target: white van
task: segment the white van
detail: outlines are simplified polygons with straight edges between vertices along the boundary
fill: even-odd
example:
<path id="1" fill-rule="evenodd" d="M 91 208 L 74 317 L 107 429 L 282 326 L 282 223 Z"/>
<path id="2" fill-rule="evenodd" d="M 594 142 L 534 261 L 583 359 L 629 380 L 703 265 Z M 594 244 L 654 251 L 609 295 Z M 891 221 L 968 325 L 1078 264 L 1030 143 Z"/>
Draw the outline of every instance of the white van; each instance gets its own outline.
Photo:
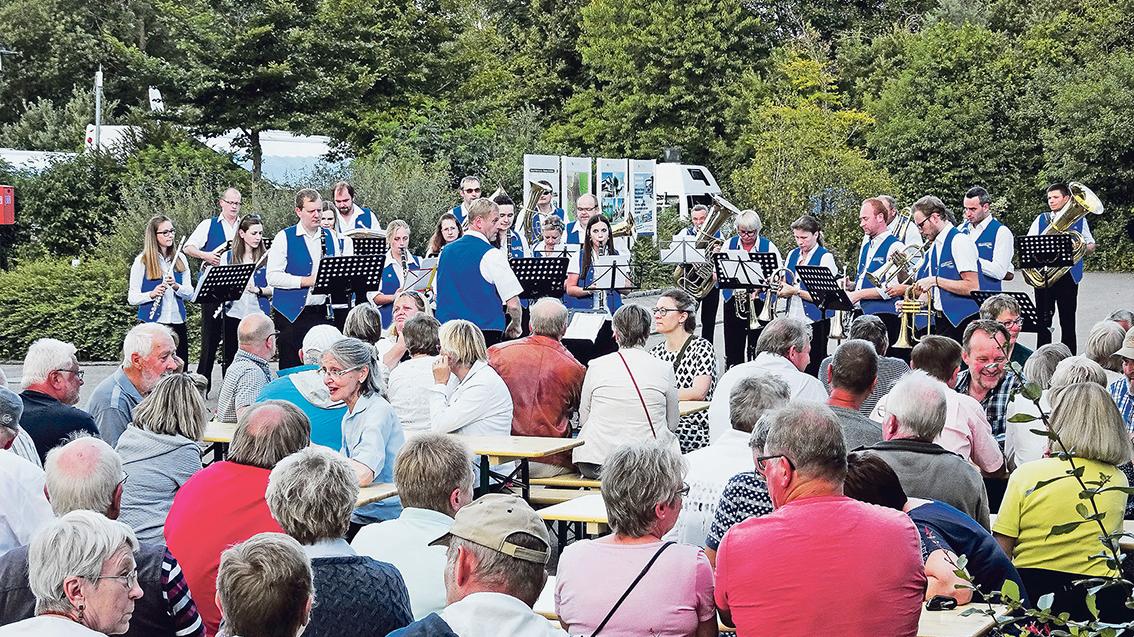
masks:
<path id="1" fill-rule="evenodd" d="M 655 191 L 659 213 L 667 207 L 676 207 L 682 221 L 688 221 L 691 208 L 695 205 L 702 204 L 708 206 L 712 204 L 712 195 L 722 193 L 716 180 L 708 168 L 702 166 L 677 163 L 657 163 L 655 170 Z"/>

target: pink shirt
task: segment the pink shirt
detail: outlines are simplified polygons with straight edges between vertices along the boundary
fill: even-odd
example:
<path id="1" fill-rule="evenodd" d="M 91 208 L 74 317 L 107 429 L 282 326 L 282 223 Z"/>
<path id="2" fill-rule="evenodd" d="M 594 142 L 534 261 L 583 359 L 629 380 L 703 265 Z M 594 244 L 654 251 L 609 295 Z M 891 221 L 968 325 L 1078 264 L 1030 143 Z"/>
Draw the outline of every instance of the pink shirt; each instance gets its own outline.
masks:
<path id="1" fill-rule="evenodd" d="M 992 432 L 985 409 L 980 403 L 970 396 L 949 390 L 946 394 L 947 411 L 946 424 L 935 442 L 944 448 L 954 452 L 967 459 L 979 469 L 989 473 L 999 470 L 1004 465 L 1004 455 Z"/>
<path id="2" fill-rule="evenodd" d="M 917 531 L 909 518 L 901 512 L 867 504 L 840 495 L 811 497 L 792 501 L 767 516 L 747 520 L 731 528 L 721 542 L 717 555 L 716 606 L 730 612 L 739 635 L 839 635 L 843 637 L 887 635 L 896 637 L 916 635 L 926 584 Z"/>
<path id="3" fill-rule="evenodd" d="M 715 617 L 712 569 L 702 548 L 675 543 L 666 549 L 618 609 L 601 633 L 605 637 L 639 637 L 643 635 L 682 637 L 694 634 L 699 623 Z M 626 545 L 594 540 L 583 540 L 564 548 L 558 567 L 555 595 L 556 612 L 570 635 L 590 635 L 661 546 L 661 542 L 636 545 Z"/>

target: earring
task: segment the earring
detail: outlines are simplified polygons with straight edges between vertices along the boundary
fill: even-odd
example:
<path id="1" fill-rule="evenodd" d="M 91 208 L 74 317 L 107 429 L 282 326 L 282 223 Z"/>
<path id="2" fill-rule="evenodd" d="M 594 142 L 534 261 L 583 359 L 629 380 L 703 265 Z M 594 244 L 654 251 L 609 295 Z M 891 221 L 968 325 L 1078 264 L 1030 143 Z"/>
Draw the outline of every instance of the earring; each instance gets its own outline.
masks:
<path id="1" fill-rule="evenodd" d="M 77 608 L 78 612 L 78 621 L 80 622 L 84 619 L 84 615 L 85 605 L 81 603 L 80 603 Z"/>

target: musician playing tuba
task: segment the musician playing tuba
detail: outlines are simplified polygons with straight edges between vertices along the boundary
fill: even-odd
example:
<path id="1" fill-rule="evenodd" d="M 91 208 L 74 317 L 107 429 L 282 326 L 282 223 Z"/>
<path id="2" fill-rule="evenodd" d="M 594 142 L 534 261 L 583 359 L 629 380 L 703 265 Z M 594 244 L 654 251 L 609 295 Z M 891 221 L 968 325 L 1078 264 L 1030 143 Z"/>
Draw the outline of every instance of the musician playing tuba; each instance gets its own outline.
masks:
<path id="1" fill-rule="evenodd" d="M 721 294 L 725 302 L 723 311 L 726 364 L 730 367 L 744 363 L 754 349 L 762 329 L 749 330 L 750 312 L 761 313 L 766 295 L 762 292 L 757 294 L 753 304 L 748 301 L 747 292 L 724 289 Z M 726 242 L 722 249 L 732 256 L 739 256 L 751 253 L 770 252 L 776 255 L 777 263 L 782 263 L 781 255 L 777 247 L 765 236 L 761 235 L 762 224 L 759 216 L 754 210 L 744 210 L 736 217 L 736 227 L 737 233 Z"/>
<path id="2" fill-rule="evenodd" d="M 714 342 L 716 319 L 721 294 L 719 289 L 715 284 L 707 295 L 700 300 L 699 314 L 701 329 L 701 337 L 710 342 Z M 684 234 L 695 238 L 704 226 L 708 217 L 709 209 L 705 204 L 695 204 L 690 212 L 691 225 L 684 229 Z M 715 239 L 722 240 L 722 233 L 718 230 L 712 235 Z M 711 254 L 705 256 L 711 258 Z"/>

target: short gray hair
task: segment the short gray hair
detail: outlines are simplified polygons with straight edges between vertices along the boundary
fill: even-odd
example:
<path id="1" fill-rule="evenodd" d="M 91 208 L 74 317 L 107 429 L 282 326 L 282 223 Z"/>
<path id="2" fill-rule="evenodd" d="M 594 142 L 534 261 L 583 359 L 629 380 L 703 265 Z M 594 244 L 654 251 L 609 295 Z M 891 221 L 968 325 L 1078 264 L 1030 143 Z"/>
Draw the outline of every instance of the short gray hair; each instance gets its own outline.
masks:
<path id="1" fill-rule="evenodd" d="M 154 342 L 157 338 L 166 337 L 175 342 L 174 333 L 169 327 L 155 322 L 139 323 L 128 331 L 123 342 L 123 364 L 130 364 L 133 354 L 137 354 L 143 358 L 149 356 L 153 349 Z"/>
<path id="2" fill-rule="evenodd" d="M 990 320 L 997 320 L 1000 315 L 1006 311 L 1018 315 L 1022 313 L 1018 302 L 1012 296 L 1005 294 L 998 294 L 987 298 L 981 305 L 979 312 L 979 318 Z"/>
<path id="3" fill-rule="evenodd" d="M 878 363 L 878 355 L 873 345 L 866 340 L 850 338 L 839 345 L 832 357 L 829 369 L 831 374 L 830 386 L 846 390 L 856 395 L 868 393 L 877 377 Z"/>
<path id="4" fill-rule="evenodd" d="M 1050 379 L 1049 389 L 1054 390 L 1070 385 L 1083 382 L 1091 382 L 1106 387 L 1108 383 L 1105 371 L 1099 364 L 1082 355 L 1068 357 L 1059 361 Z"/>
<path id="5" fill-rule="evenodd" d="M 426 433 L 408 439 L 398 453 L 394 465 L 394 479 L 402 506 L 433 510 L 452 516 L 456 513 L 450 503 L 450 496 L 455 489 L 471 491 L 473 485 L 472 454 L 459 437 L 437 433 Z"/>
<path id="6" fill-rule="evenodd" d="M 1107 390 L 1097 384 L 1085 382 L 1063 387 L 1053 392 L 1051 397 L 1052 411 L 1050 419 L 1052 429 L 1060 438 L 1063 444 L 1074 456 L 1118 466 L 1131 461 L 1133 449 L 1121 415 Z"/>
<path id="7" fill-rule="evenodd" d="M 440 350 L 439 334 L 440 324 L 433 316 L 424 313 L 420 313 L 405 321 L 401 335 L 404 339 L 406 348 L 410 355 L 426 354 L 432 356 L 438 355 Z"/>
<path id="8" fill-rule="evenodd" d="M 504 592 L 522 601 L 530 607 L 537 601 L 546 582 L 547 574 L 543 564 L 520 559 L 476 543 L 454 536 L 449 540 L 445 578 L 447 588 L 451 588 L 458 551 L 462 549 L 475 557 L 476 564 L 471 578 L 480 586 L 494 591 Z M 540 551 L 548 550 L 547 545 L 540 539 L 527 533 L 519 532 L 506 536 L 505 541 L 520 547 Z"/>
<path id="9" fill-rule="evenodd" d="M 123 477 L 121 459 L 117 452 L 101 439 L 87 435 L 82 435 L 71 441 L 49 450 L 44 463 L 46 488 L 51 506 L 56 515 L 61 516 L 75 510 L 89 510 L 104 515 L 113 507 L 115 490 Z"/>
<path id="10" fill-rule="evenodd" d="M 71 577 L 78 577 L 101 584 L 99 577 L 106 561 L 124 549 L 135 552 L 139 546 L 133 531 L 126 524 L 110 520 L 100 513 L 86 510 L 74 510 L 46 524 L 33 538 L 28 551 L 29 586 L 36 600 L 36 613 L 55 612 L 71 613 L 74 609 L 64 590 L 64 581 Z"/>
<path id="11" fill-rule="evenodd" d="M 783 455 L 790 459 L 797 471 L 802 474 L 840 484 L 844 481 L 847 469 L 846 445 L 840 421 L 831 409 L 822 403 L 792 402 L 780 410 L 771 413 L 762 420 L 758 428 L 763 426 L 763 420 L 769 420 L 764 450 L 766 455 Z"/>
<path id="12" fill-rule="evenodd" d="M 747 209 L 740 212 L 736 217 L 735 226 L 738 229 L 754 230 L 759 235 L 762 229 L 762 224 L 760 216 L 753 210 Z"/>
<path id="13" fill-rule="evenodd" d="M 252 637 L 274 637 L 278 635 L 295 635 L 308 622 L 307 603 L 314 594 L 313 572 L 309 559 L 297 541 L 289 536 L 277 533 L 261 533 L 221 553 L 216 581 L 217 596 L 228 634 Z"/>
<path id="14" fill-rule="evenodd" d="M 383 326 L 380 311 L 370 303 L 365 303 L 356 306 L 347 313 L 343 329 L 344 336 L 356 338 L 371 344 L 375 344 L 382 338 Z M 390 232 L 389 227 L 386 232 Z"/>
<path id="15" fill-rule="evenodd" d="M 311 428 L 308 417 L 292 403 L 280 400 L 268 400 L 254 404 L 239 418 L 229 451 L 229 460 L 235 463 L 271 469 L 283 458 L 310 445 Z"/>
<path id="16" fill-rule="evenodd" d="M 207 406 L 195 382 L 188 374 L 175 373 L 163 376 L 151 392 L 134 408 L 132 425 L 154 433 L 172 436 L 181 436 L 195 442 L 200 441 L 207 423 Z"/>
<path id="17" fill-rule="evenodd" d="M 854 319 L 847 334 L 848 338 L 865 340 L 872 343 L 878 356 L 886 356 L 889 346 L 889 338 L 885 325 L 881 319 L 875 315 L 865 314 Z"/>
<path id="18" fill-rule="evenodd" d="M 346 368 L 364 368 L 368 370 L 367 378 L 362 381 L 359 390 L 361 395 L 366 396 L 374 394 L 383 395 L 382 376 L 378 368 L 377 354 L 373 346 L 357 338 L 347 337 L 334 344 L 324 352 L 323 356 L 333 358 Z"/>
<path id="19" fill-rule="evenodd" d="M 1059 363 L 1072 355 L 1070 351 L 1064 343 L 1050 343 L 1041 346 L 1030 355 L 1023 366 L 1023 375 L 1028 381 L 1037 384 L 1042 390 L 1050 387 L 1052 377 Z"/>
<path id="20" fill-rule="evenodd" d="M 900 429 L 923 441 L 931 442 L 939 436 L 945 425 L 947 406 L 946 391 L 951 391 L 945 384 L 921 370 L 913 370 L 895 384 L 887 398 L 887 411 L 897 420 Z"/>
<path id="21" fill-rule="evenodd" d="M 568 323 L 568 311 L 559 299 L 552 297 L 543 297 L 530 307 L 530 327 L 533 334 L 550 337 L 558 340 L 565 334 Z"/>
<path id="22" fill-rule="evenodd" d="M 619 534 L 631 537 L 644 537 L 653 530 L 657 522 L 654 505 L 674 502 L 682 488 L 685 465 L 682 458 L 673 447 L 654 440 L 623 444 L 613 452 L 601 466 L 601 494 L 606 507 L 611 529 Z"/>
<path id="23" fill-rule="evenodd" d="M 349 529 L 350 518 L 359 494 L 358 479 L 346 458 L 324 447 L 310 446 L 284 458 L 271 471 L 265 496 L 271 514 L 286 532 L 303 544 L 311 545 L 320 540 L 343 537 Z"/>
<path id="24" fill-rule="evenodd" d="M 787 404 L 790 399 L 790 388 L 782 378 L 773 374 L 763 373 L 741 379 L 731 390 L 729 396 L 729 411 L 732 428 L 736 430 L 751 433 L 763 416 L 768 412 Z"/>
<path id="25" fill-rule="evenodd" d="M 72 344 L 51 338 L 41 338 L 33 342 L 29 347 L 22 364 L 21 389 L 46 381 L 51 372 L 61 369 L 68 369 L 76 360 L 76 347 Z"/>
<path id="26" fill-rule="evenodd" d="M 775 319 L 764 328 L 757 342 L 756 349 L 758 353 L 767 352 L 781 356 L 787 357 L 792 347 L 800 353 L 812 340 L 812 330 L 811 326 L 798 319 L 785 317 Z"/>
<path id="27" fill-rule="evenodd" d="M 274 330 L 274 325 L 271 319 L 262 313 L 257 312 L 246 316 L 240 320 L 237 329 L 237 336 L 238 344 L 243 346 L 260 343 L 270 337 Z"/>
<path id="28" fill-rule="evenodd" d="M 1089 334 L 1086 345 L 1086 355 L 1105 369 L 1117 372 L 1121 372 L 1123 359 L 1115 353 L 1123 347 L 1125 332 L 1117 322 L 1110 320 L 1105 320 L 1097 323 L 1093 326 Z"/>
<path id="29" fill-rule="evenodd" d="M 625 348 L 639 347 L 644 346 L 649 336 L 652 318 L 647 310 L 635 304 L 625 304 L 616 310 L 612 318 L 612 329 L 619 346 Z"/>

